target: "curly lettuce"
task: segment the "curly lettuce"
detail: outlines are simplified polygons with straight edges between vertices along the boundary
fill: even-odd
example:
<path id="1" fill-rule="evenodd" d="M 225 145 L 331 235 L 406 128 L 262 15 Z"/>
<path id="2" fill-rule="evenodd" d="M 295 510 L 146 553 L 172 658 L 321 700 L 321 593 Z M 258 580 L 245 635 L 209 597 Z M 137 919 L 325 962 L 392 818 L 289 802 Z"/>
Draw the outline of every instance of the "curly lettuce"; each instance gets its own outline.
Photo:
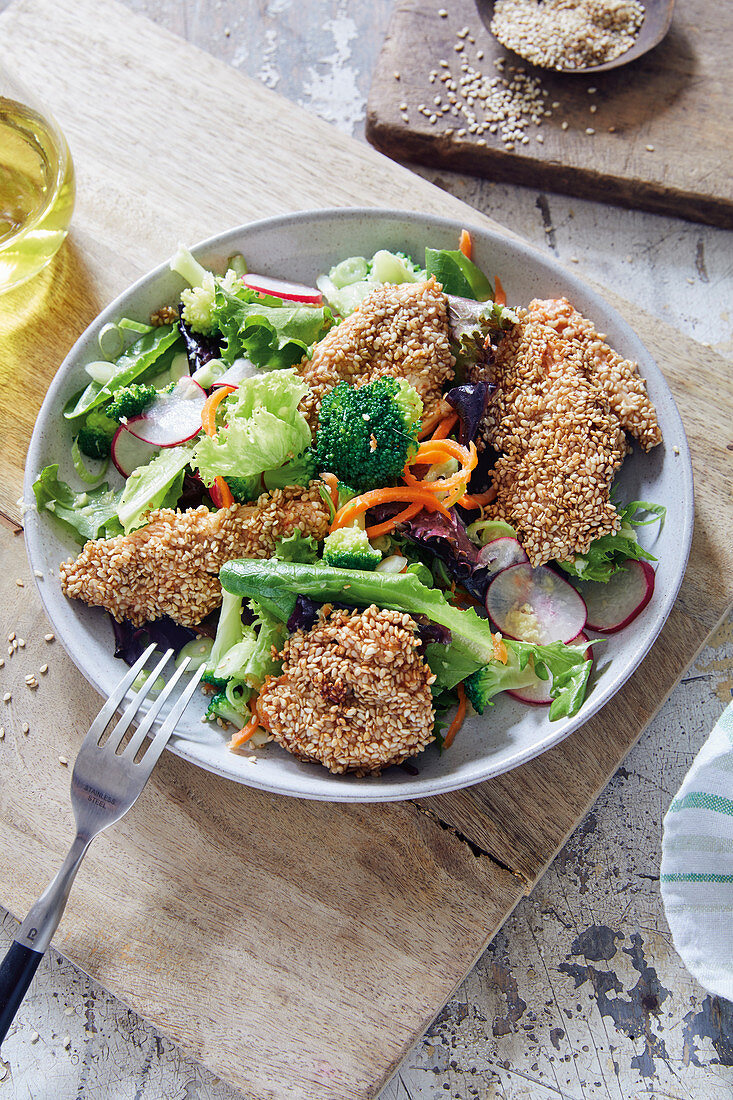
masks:
<path id="1" fill-rule="evenodd" d="M 222 405 L 224 423 L 213 437 L 203 436 L 194 449 L 192 462 L 205 484 L 212 485 L 216 477 L 247 478 L 277 469 L 301 455 L 311 443 L 311 432 L 306 420 L 297 407 L 309 388 L 291 368 L 256 376 L 243 381 L 236 392 L 225 399 Z"/>

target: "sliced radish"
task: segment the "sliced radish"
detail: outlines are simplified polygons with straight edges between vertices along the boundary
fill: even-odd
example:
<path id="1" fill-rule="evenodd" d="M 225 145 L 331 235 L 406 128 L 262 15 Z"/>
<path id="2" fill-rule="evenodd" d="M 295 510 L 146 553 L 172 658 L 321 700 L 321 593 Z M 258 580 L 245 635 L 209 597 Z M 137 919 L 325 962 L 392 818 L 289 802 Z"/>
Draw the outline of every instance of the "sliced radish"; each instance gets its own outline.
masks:
<path id="1" fill-rule="evenodd" d="M 179 380 L 171 393 L 160 394 L 153 403 L 142 415 L 131 419 L 127 422 L 126 429 L 139 439 L 158 447 L 170 447 L 178 445 L 194 437 L 202 429 L 201 416 L 206 398 L 206 393 L 199 384 L 189 377 Z"/>
<path id="2" fill-rule="evenodd" d="M 576 586 L 586 603 L 588 615 L 587 626 L 598 633 L 612 634 L 622 629 L 636 618 L 649 602 L 654 592 L 655 574 L 649 562 L 641 560 L 628 560 L 622 570 L 612 575 L 608 582 L 575 581 Z"/>
<path id="3" fill-rule="evenodd" d="M 140 466 L 145 465 L 159 452 L 159 447 L 155 446 L 136 437 L 121 424 L 112 440 L 111 449 L 112 461 L 119 472 L 126 478 L 136 469 Z"/>
<path id="4" fill-rule="evenodd" d="M 478 563 L 488 569 L 488 577 L 492 578 L 503 570 L 519 564 L 526 564 L 530 560 L 521 545 L 514 537 L 503 536 L 492 540 L 485 545 L 478 554 Z"/>
<path id="5" fill-rule="evenodd" d="M 242 381 L 259 373 L 258 368 L 249 360 L 245 358 L 238 358 L 232 364 L 213 384 L 211 388 L 217 388 L 223 386 L 232 386 L 237 388 Z"/>
<path id="6" fill-rule="evenodd" d="M 546 567 L 533 568 L 528 564 L 519 564 L 503 570 L 490 583 L 486 598 L 487 612 L 498 630 L 508 637 L 538 644 L 548 644 L 558 640 L 566 642 L 575 637 L 584 629 L 587 615 L 585 604 L 581 596 L 568 582 Z"/>
<path id="7" fill-rule="evenodd" d="M 322 295 L 317 288 L 273 278 L 263 275 L 248 273 L 242 279 L 243 283 L 251 289 L 261 293 L 278 297 L 284 300 L 299 302 L 311 305 L 322 305 Z"/>

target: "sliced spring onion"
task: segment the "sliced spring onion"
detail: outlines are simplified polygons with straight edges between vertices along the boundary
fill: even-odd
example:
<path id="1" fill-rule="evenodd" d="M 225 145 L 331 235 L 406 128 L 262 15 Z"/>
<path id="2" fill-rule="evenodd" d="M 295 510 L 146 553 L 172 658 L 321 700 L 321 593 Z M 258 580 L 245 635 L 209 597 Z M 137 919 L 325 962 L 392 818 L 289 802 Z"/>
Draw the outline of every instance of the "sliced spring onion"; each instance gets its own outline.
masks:
<path id="1" fill-rule="evenodd" d="M 228 264 L 228 268 L 234 270 L 238 276 L 245 276 L 248 272 L 248 268 L 245 259 L 241 253 L 236 253 L 229 257 Z"/>
<path id="2" fill-rule="evenodd" d="M 152 674 L 149 670 L 142 670 L 135 679 L 131 686 L 131 690 L 136 691 L 140 690 L 146 683 Z M 158 676 L 155 681 L 150 690 L 150 696 L 158 695 L 165 686 L 166 681 L 162 676 Z"/>
<path id="3" fill-rule="evenodd" d="M 201 637 L 192 640 L 184 645 L 177 656 L 175 663 L 176 667 L 179 667 L 186 657 L 191 658 L 188 667 L 188 671 L 191 672 L 198 670 L 201 666 L 207 663 L 213 647 L 213 639 L 206 637 Z"/>
<path id="4" fill-rule="evenodd" d="M 86 465 L 78 444 L 78 440 L 75 438 L 72 444 L 71 451 L 72 459 L 75 471 L 81 480 L 87 484 L 93 485 L 100 481 L 105 475 L 109 462 L 109 457 L 104 459 L 98 472 L 94 473 L 88 469 Z"/>
<path id="5" fill-rule="evenodd" d="M 116 363 L 105 360 L 100 360 L 89 363 L 85 366 L 85 370 L 92 380 L 102 386 L 107 384 L 114 375 L 116 368 Z"/>
<path id="6" fill-rule="evenodd" d="M 408 559 L 402 555 L 398 554 L 392 554 L 377 564 L 376 571 L 393 574 L 400 574 L 408 564 Z"/>
<path id="7" fill-rule="evenodd" d="M 153 330 L 153 326 L 147 323 L 139 322 L 123 316 L 117 324 L 119 330 L 132 332 L 143 335 Z"/>
<path id="8" fill-rule="evenodd" d="M 122 352 L 124 345 L 124 340 L 118 324 L 108 323 L 103 326 L 98 335 L 98 342 L 100 350 L 103 356 L 110 360 L 117 358 Z"/>
<path id="9" fill-rule="evenodd" d="M 171 381 L 176 382 L 182 378 L 190 375 L 190 371 L 189 367 L 188 358 L 184 351 L 173 356 L 170 367 L 170 375 Z"/>

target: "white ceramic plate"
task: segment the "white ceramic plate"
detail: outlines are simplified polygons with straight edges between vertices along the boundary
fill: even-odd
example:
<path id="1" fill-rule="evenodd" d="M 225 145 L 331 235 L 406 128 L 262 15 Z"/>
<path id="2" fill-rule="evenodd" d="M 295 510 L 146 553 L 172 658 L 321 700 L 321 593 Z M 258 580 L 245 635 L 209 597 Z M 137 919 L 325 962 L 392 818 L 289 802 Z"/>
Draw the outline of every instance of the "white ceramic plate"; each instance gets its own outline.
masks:
<path id="1" fill-rule="evenodd" d="M 378 778 L 339 777 L 313 765 L 303 764 L 274 744 L 259 753 L 255 763 L 227 751 L 222 729 L 199 720 L 204 708 L 191 705 L 171 745 L 172 751 L 203 768 L 248 785 L 288 795 L 347 802 L 399 800 L 446 792 L 482 781 L 525 762 L 558 743 L 604 705 L 634 671 L 657 636 L 672 607 L 686 567 L 693 525 L 693 490 L 690 457 L 680 417 L 664 378 L 638 337 L 613 309 L 584 283 L 526 245 L 485 231 L 472 230 L 476 262 L 490 274 L 499 274 L 511 303 L 527 304 L 531 298 L 567 296 L 582 313 L 590 317 L 618 351 L 639 362 L 664 435 L 664 443 L 646 456 L 637 450 L 626 460 L 619 478 L 621 500 L 640 499 L 663 503 L 668 509 L 665 525 L 641 528 L 641 541 L 659 558 L 653 600 L 634 623 L 596 648 L 596 664 L 585 705 L 574 719 L 549 723 L 546 709 L 528 707 L 504 696 L 484 716 L 468 719 L 451 749 L 442 756 L 432 747 L 415 759 L 418 775 L 394 767 Z M 310 284 L 334 263 L 350 255 L 371 255 L 379 248 L 405 251 L 422 260 L 425 246 L 455 248 L 461 225 L 436 217 L 390 211 L 342 209 L 294 214 L 237 228 L 201 244 L 192 251 L 203 264 L 221 272 L 233 252 L 243 253 L 251 270 Z M 163 264 L 135 284 L 107 308 L 79 339 L 55 376 L 38 417 L 27 459 L 24 495 L 27 502 L 33 501 L 32 483 L 44 465 L 58 460 L 62 475 L 75 484 L 69 452 L 70 438 L 60 412 L 66 400 L 85 383 L 84 364 L 98 357 L 97 335 L 102 325 L 126 315 L 146 321 L 153 309 L 176 301 L 183 282 Z M 113 630 L 104 612 L 64 598 L 60 591 L 57 565 L 79 549 L 56 525 L 50 514 L 26 513 L 26 540 L 32 568 L 43 574 L 39 592 L 57 635 L 82 673 L 102 695 L 108 694 L 123 672 L 123 664 L 113 657 Z"/>

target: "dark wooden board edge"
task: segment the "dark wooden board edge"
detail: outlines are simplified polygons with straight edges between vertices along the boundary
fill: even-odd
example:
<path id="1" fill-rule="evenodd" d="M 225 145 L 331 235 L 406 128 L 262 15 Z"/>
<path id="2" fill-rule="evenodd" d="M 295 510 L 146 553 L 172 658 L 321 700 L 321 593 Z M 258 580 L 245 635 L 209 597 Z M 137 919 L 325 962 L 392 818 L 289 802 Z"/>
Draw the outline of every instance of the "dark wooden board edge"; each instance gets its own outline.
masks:
<path id="1" fill-rule="evenodd" d="M 367 106 L 366 137 L 376 149 L 395 160 L 471 174 L 492 180 L 548 189 L 582 198 L 605 201 L 623 207 L 676 216 L 726 229 L 733 228 L 733 189 L 719 195 L 705 189 L 704 182 L 710 173 L 702 172 L 699 188 L 692 190 L 666 185 L 665 181 L 647 179 L 642 175 L 621 177 L 578 164 L 563 164 L 560 159 L 544 159 L 516 149 L 510 154 L 500 145 L 479 146 L 474 139 L 441 136 L 424 119 L 409 123 L 401 121 L 399 103 L 406 95 L 404 84 L 395 82 L 394 73 L 403 69 L 407 59 L 427 44 L 429 24 L 434 21 L 434 13 L 426 12 L 417 0 L 402 0 L 395 7 L 373 76 Z M 474 5 L 458 3 L 451 10 L 449 19 L 437 21 L 446 27 L 446 54 L 455 58 L 450 46 L 453 24 L 468 18 L 469 10 L 477 18 Z M 657 68 L 660 47 L 638 63 Z M 595 82 L 620 79 L 617 72 L 595 77 Z M 550 90 L 558 90 L 552 74 L 543 74 Z M 510 62 L 518 60 L 500 48 Z M 533 67 L 520 62 L 530 73 Z"/>

